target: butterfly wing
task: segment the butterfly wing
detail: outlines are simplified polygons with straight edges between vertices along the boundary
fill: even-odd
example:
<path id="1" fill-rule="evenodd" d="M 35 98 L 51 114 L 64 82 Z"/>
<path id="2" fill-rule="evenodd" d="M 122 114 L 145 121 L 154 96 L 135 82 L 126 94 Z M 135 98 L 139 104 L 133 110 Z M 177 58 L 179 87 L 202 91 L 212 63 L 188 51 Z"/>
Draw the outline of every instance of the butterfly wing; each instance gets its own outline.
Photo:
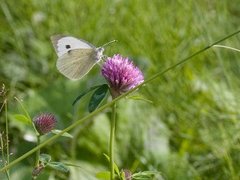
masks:
<path id="1" fill-rule="evenodd" d="M 96 47 L 86 41 L 82 40 L 83 39 L 78 39 L 74 37 L 62 35 L 53 35 L 55 36 L 51 36 L 51 40 L 55 50 L 58 56 L 59 57 L 63 55 L 71 50 L 78 49 L 96 49 Z"/>
<path id="2" fill-rule="evenodd" d="M 82 78 L 83 76 L 87 74 L 96 63 L 97 62 L 96 57 L 96 51 L 95 51 L 92 49 L 78 49 L 74 50 L 71 50 L 70 52 L 59 57 L 57 61 L 57 69 L 64 75 L 70 79 L 75 80 Z"/>
<path id="3" fill-rule="evenodd" d="M 70 36 L 56 35 L 51 37 L 51 40 L 58 56 L 57 65 L 57 69 L 64 75 L 70 79 L 74 80 L 82 78 L 84 75 L 88 73 L 91 68 L 95 65 L 98 60 L 98 53 L 95 47 L 89 43 L 83 40 L 78 39 Z"/>

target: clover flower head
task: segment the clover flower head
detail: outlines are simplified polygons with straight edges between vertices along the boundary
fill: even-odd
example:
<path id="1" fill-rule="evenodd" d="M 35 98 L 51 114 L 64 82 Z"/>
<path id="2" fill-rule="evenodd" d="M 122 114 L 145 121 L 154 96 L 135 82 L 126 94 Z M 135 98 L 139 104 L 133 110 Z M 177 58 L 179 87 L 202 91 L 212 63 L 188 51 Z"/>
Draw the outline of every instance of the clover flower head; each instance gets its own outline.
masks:
<path id="1" fill-rule="evenodd" d="M 43 113 L 38 115 L 33 118 L 33 122 L 36 128 L 40 135 L 43 135 L 50 132 L 52 130 L 53 130 L 57 122 L 56 116 L 51 113 Z"/>
<path id="2" fill-rule="evenodd" d="M 107 59 L 104 63 L 102 69 L 102 74 L 104 77 L 108 82 L 111 89 L 111 93 L 113 97 L 114 98 L 130 90 L 140 84 L 144 81 L 144 77 L 143 74 L 139 68 L 134 65 L 132 61 L 131 61 L 127 58 L 122 57 L 122 56 L 118 54 L 108 58 Z"/>

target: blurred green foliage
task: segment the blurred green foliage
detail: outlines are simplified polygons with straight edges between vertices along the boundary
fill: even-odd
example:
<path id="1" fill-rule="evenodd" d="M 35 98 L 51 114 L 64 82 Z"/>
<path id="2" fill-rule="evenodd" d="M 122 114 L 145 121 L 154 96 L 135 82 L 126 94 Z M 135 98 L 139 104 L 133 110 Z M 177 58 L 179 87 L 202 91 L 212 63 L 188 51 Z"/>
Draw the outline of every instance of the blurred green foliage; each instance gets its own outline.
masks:
<path id="1" fill-rule="evenodd" d="M 49 37 L 54 34 L 67 34 L 87 40 L 96 46 L 100 46 L 114 39 L 119 41 L 106 48 L 105 54 L 109 56 L 118 53 L 132 58 L 137 65 L 143 70 L 146 79 L 152 75 L 169 67 L 183 58 L 228 34 L 239 29 L 240 5 L 239 0 L 213 0 L 209 1 L 179 0 L 133 0 L 73 1 L 55 0 L 0 0 L 0 84 L 4 83 L 7 89 L 10 146 L 11 159 L 15 159 L 35 146 L 31 125 L 16 120 L 16 114 L 24 114 L 14 97 L 21 98 L 31 117 L 38 113 L 46 111 L 55 113 L 58 117 L 58 129 L 64 128 L 87 114 L 87 103 L 91 95 L 83 98 L 74 108 L 71 104 L 78 95 L 88 88 L 105 82 L 100 73 L 100 66 L 95 66 L 91 72 L 80 81 L 71 81 L 62 76 L 56 69 L 55 64 L 57 58 L 51 44 Z M 173 69 L 156 80 L 139 89 L 138 93 L 154 103 L 127 99 L 123 99 L 118 104 L 116 148 L 116 161 L 120 168 L 129 169 L 134 172 L 148 170 L 161 172 L 161 176 L 166 179 L 182 180 L 191 179 L 238 179 L 240 175 L 239 141 L 240 135 L 239 109 L 240 105 L 239 91 L 240 87 L 240 54 L 236 52 L 218 48 L 213 48 L 201 54 L 180 67 Z M 71 167 L 70 174 L 63 174 L 49 170 L 40 175 L 38 179 L 94 179 L 97 172 L 108 169 L 108 164 L 102 153 L 108 153 L 109 121 L 109 109 L 74 130 L 70 133 L 75 137 L 71 139 L 62 137 L 42 149 L 43 153 L 51 154 L 53 160 L 75 164 L 81 167 Z M 10 170 L 12 179 L 29 179 L 34 163 L 34 156 L 29 157 Z M 223 45 L 240 48 L 239 35 L 225 41 Z M 0 123 L 1 133 L 5 132 L 5 113 L 1 110 Z M 1 174 L 0 179 L 5 178 L 5 174 Z"/>

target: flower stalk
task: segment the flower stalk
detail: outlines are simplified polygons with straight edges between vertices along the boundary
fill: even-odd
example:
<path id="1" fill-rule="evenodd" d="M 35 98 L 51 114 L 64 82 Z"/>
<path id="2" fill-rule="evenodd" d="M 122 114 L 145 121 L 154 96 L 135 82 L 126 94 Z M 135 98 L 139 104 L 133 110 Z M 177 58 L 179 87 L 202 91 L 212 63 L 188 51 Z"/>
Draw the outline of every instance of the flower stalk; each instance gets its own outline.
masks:
<path id="1" fill-rule="evenodd" d="M 7 159 L 7 163 L 8 165 L 10 160 L 9 159 L 10 154 L 9 149 L 9 135 L 8 137 L 9 131 L 8 132 L 9 128 L 8 130 L 9 126 L 8 118 L 7 105 L 7 101 L 5 98 L 4 102 L 5 106 L 5 114 L 6 122 L 5 120 L 6 124 L 6 147 Z M 9 175 L 9 172 L 6 173 Z"/>
<path id="2" fill-rule="evenodd" d="M 3 101 L 2 106 L 0 108 L 0 113 L 4 107 L 5 109 L 5 129 L 6 135 L 5 133 L 6 155 L 6 159 L 5 157 L 4 146 L 4 142 L 3 138 L 1 131 L 0 134 L 0 142 L 1 146 L 0 148 L 2 156 L 2 161 L 4 162 L 4 166 L 6 166 L 10 163 L 10 159 L 9 144 L 9 128 L 8 113 L 8 109 L 6 93 L 5 87 L 4 83 L 0 92 L 0 96 L 2 96 L 4 100 Z M 10 178 L 9 170 L 7 170 L 5 171 L 7 179 L 9 180 Z"/>
<path id="3" fill-rule="evenodd" d="M 117 54 L 112 57 L 107 58 L 107 59 L 104 63 L 102 69 L 102 74 L 108 83 L 110 88 L 110 93 L 111 95 L 113 100 L 117 98 L 123 94 L 129 91 L 137 86 L 143 82 L 144 82 L 144 78 L 143 74 L 139 68 L 134 65 L 132 61 L 127 58 L 122 57 L 120 54 Z M 116 105 L 115 101 L 112 105 L 111 125 L 110 132 L 109 155 L 110 153 L 110 180 L 114 180 L 115 171 L 114 168 L 114 143 L 115 137 L 116 115 Z"/>
<path id="4" fill-rule="evenodd" d="M 40 153 L 40 149 L 39 148 L 36 152 L 36 159 L 35 166 L 36 168 L 39 164 Z M 40 135 L 37 135 L 37 147 L 40 143 Z"/>
<path id="5" fill-rule="evenodd" d="M 114 180 L 114 174 L 115 176 L 114 171 L 114 145 L 115 135 L 116 119 L 116 104 L 115 102 L 112 106 L 111 124 L 110 135 L 110 144 L 109 148 L 110 156 L 110 179 L 113 180 Z"/>
<path id="6" fill-rule="evenodd" d="M 39 115 L 34 117 L 32 122 L 35 132 L 36 132 L 37 144 L 36 146 L 38 147 L 39 146 L 41 142 L 40 140 L 41 136 L 50 132 L 55 126 L 57 121 L 55 116 L 53 114 L 49 113 L 43 113 Z M 32 179 L 36 179 L 38 175 L 39 175 L 43 168 L 39 161 L 40 159 L 40 147 L 36 152 L 35 168 L 33 170 L 32 175 Z"/>

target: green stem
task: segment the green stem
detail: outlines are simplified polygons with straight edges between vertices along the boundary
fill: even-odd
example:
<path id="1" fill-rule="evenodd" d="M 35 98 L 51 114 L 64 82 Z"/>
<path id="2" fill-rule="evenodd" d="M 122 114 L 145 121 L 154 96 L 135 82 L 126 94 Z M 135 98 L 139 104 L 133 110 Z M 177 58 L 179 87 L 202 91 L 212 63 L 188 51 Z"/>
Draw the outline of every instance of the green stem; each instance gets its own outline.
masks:
<path id="1" fill-rule="evenodd" d="M 38 148 L 36 152 L 35 166 L 34 167 L 33 172 L 40 167 L 39 163 L 40 155 L 40 148 Z M 37 134 L 36 135 L 37 139 L 37 143 L 36 146 L 37 148 L 40 144 L 40 137 L 39 133 Z M 32 180 L 35 180 L 39 174 L 40 173 L 34 174 L 36 173 L 32 173 Z"/>
<path id="2" fill-rule="evenodd" d="M 14 98 L 17 100 L 25 114 L 29 121 L 32 125 L 36 135 L 39 136 L 39 134 L 34 124 L 34 123 L 26 109 L 22 103 L 21 100 L 20 100 L 16 97 Z"/>
<path id="3" fill-rule="evenodd" d="M 110 179 L 113 180 L 114 180 L 114 146 L 115 134 L 116 118 L 116 104 L 115 102 L 112 106 L 111 124 L 110 135 L 110 144 L 109 148 L 110 154 Z"/>
<path id="4" fill-rule="evenodd" d="M 239 33 L 240 33 L 240 30 L 238 30 L 231 34 L 226 36 L 220 40 L 215 42 L 212 44 L 208 46 L 181 60 L 177 63 L 164 70 L 159 72 L 152 76 L 141 84 L 137 86 L 129 91 L 117 97 L 112 101 L 100 107 L 96 110 L 86 116 L 81 119 L 78 120 L 66 128 L 58 134 L 55 135 L 51 137 L 36 147 L 27 152 L 10 163 L 6 166 L 1 169 L 0 168 L 0 172 L 2 172 L 10 168 L 22 160 L 26 158 L 35 152 L 39 149 L 45 146 L 51 142 L 52 142 L 58 138 L 64 133 L 69 131 L 87 120 L 91 120 L 91 118 L 98 114 L 107 108 L 111 106 L 116 102 L 125 97 L 129 94 L 143 86 L 159 77 L 169 71 L 183 64 L 192 58 L 198 55 L 202 52 L 206 51 L 212 47 L 213 46 Z"/>
<path id="5" fill-rule="evenodd" d="M 0 132 L 0 145 L 1 149 L 2 161 L 5 162 L 6 160 L 5 161 L 4 148 L 4 144 L 2 135 Z M 9 170 L 5 170 L 6 175 L 8 180 L 10 179 L 10 177 L 8 171 Z"/>
<path id="6" fill-rule="evenodd" d="M 6 127 L 6 150 L 7 162 L 6 160 L 7 165 L 8 165 L 10 161 L 9 159 L 10 155 L 9 150 L 9 138 L 8 134 L 9 134 L 8 128 L 9 126 L 8 122 L 7 109 L 7 100 L 6 98 L 4 103 L 5 105 L 5 115 L 6 121 L 5 119 L 6 125 L 5 129 Z M 6 169 L 6 174 L 8 179 L 10 179 L 9 171 L 7 170 Z"/>
<path id="7" fill-rule="evenodd" d="M 40 147 L 36 152 L 36 159 L 35 166 L 36 168 L 39 164 L 40 152 Z M 41 145 L 40 144 L 40 135 L 37 135 L 37 146 Z"/>
<path id="8" fill-rule="evenodd" d="M 9 162 L 9 141 L 8 132 L 9 134 L 8 129 L 8 125 L 9 127 L 8 123 L 7 108 L 7 101 L 5 101 L 5 115 L 6 121 L 5 119 L 6 125 L 5 129 L 6 127 L 6 149 L 7 153 L 6 151 L 7 155 L 7 165 Z"/>

